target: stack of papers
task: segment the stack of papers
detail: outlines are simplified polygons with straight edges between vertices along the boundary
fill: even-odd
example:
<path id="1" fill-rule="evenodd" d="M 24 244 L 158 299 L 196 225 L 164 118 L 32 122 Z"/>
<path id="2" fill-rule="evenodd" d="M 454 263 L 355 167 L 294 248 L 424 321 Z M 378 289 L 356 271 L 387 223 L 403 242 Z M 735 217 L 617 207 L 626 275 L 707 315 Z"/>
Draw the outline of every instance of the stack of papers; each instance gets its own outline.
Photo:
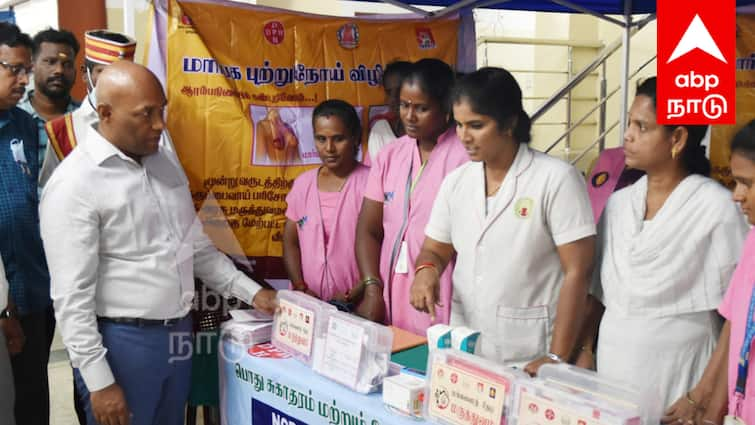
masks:
<path id="1" fill-rule="evenodd" d="M 247 347 L 270 341 L 272 332 L 272 323 L 273 317 L 254 310 L 233 310 L 229 312 L 233 320 L 224 323 L 221 328 L 222 335 L 238 343 Z"/>
<path id="2" fill-rule="evenodd" d="M 254 323 L 267 322 L 273 322 L 273 316 L 256 310 L 232 310 L 229 312 L 234 322 L 242 323 L 246 323 L 250 322 Z"/>

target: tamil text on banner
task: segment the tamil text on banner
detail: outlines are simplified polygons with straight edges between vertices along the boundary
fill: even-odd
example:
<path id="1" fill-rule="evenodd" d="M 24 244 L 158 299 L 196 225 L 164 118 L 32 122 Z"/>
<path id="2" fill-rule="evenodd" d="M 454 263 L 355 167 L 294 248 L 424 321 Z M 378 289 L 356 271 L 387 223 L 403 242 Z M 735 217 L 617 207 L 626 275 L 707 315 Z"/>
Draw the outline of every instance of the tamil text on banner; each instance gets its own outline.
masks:
<path id="1" fill-rule="evenodd" d="M 276 257 L 282 254 L 282 230 L 285 219 L 285 197 L 297 175 L 320 163 L 314 144 L 311 122 L 312 109 L 323 100 L 337 98 L 355 104 L 364 124 L 370 117 L 384 112 L 384 94 L 380 85 L 383 68 L 387 63 L 397 59 L 414 61 L 426 57 L 436 57 L 452 65 L 456 63 L 458 18 L 429 21 L 419 19 L 341 18 L 304 14 L 219 1 L 171 0 L 168 21 L 167 87 L 169 102 L 168 125 L 179 156 L 189 178 L 193 197 L 198 208 L 210 199 L 218 208 L 202 217 L 206 228 L 216 222 L 228 223 L 245 254 L 254 257 Z"/>
<path id="2" fill-rule="evenodd" d="M 711 138 L 710 158 L 713 166 L 712 177 L 733 188 L 733 182 L 729 165 L 730 151 L 730 142 L 739 129 L 755 117 L 755 14 L 738 14 L 736 20 L 736 125 L 716 125 L 712 127 Z"/>

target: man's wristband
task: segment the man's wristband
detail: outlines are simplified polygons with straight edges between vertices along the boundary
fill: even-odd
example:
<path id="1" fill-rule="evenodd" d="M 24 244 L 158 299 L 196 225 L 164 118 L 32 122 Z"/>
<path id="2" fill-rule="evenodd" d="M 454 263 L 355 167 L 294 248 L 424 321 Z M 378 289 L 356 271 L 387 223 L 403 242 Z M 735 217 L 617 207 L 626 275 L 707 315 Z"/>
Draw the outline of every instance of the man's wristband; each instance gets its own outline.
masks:
<path id="1" fill-rule="evenodd" d="M 550 352 L 546 354 L 546 357 L 558 363 L 564 363 L 564 360 L 559 356 L 553 353 L 550 353 Z"/>

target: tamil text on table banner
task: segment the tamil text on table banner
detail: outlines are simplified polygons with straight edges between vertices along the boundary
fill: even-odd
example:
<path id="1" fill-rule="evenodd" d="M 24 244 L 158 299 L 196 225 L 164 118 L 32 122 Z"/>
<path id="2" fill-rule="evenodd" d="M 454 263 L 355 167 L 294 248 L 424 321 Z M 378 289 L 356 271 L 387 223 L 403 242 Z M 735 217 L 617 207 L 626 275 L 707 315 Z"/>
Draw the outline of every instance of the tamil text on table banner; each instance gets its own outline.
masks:
<path id="1" fill-rule="evenodd" d="M 246 347 L 228 340 L 220 341 L 219 371 L 221 386 L 220 410 L 223 425 L 249 424 L 254 425 L 350 425 L 405 425 L 418 424 L 416 420 L 391 411 L 383 405 L 381 393 L 362 395 L 315 373 L 305 365 L 268 344 Z"/>

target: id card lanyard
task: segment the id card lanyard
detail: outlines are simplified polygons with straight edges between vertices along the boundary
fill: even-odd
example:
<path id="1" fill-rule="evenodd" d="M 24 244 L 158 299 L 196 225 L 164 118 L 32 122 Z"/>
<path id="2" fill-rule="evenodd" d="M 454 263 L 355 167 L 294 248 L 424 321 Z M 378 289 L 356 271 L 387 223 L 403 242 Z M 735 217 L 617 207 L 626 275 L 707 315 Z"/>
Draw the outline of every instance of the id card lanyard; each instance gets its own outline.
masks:
<path id="1" fill-rule="evenodd" d="M 408 271 L 403 269 L 408 268 L 407 259 L 407 249 L 404 234 L 408 225 L 411 196 L 424 171 L 428 161 L 423 162 L 416 177 L 412 178 L 414 162 L 412 161 L 406 181 L 402 224 L 393 245 L 389 267 L 389 282 L 384 286 L 384 290 L 388 290 L 387 299 L 391 300 L 391 283 L 393 274 L 395 273 L 398 265 L 400 265 L 403 273 Z M 388 319 L 392 321 L 392 302 L 389 301 Z"/>
<path id="2" fill-rule="evenodd" d="M 408 258 L 408 249 L 406 240 L 405 229 L 402 228 L 401 236 L 402 235 L 399 251 L 394 270 L 395 273 L 404 274 L 408 273 L 409 269 Z M 407 182 L 408 192 L 405 197 L 405 218 L 406 222 L 405 226 L 408 225 L 408 220 L 411 198 L 415 188 L 421 177 L 427 163 L 427 161 L 425 161 L 420 168 L 417 175 L 411 183 L 410 185 L 408 180 Z"/>
<path id="3" fill-rule="evenodd" d="M 735 405 L 735 417 L 741 417 L 742 404 L 745 398 L 750 356 L 751 352 L 750 348 L 755 337 L 755 286 L 754 284 L 747 316 L 744 339 L 740 352 L 740 356 L 737 368 L 737 377 L 734 396 L 736 400 Z"/>

